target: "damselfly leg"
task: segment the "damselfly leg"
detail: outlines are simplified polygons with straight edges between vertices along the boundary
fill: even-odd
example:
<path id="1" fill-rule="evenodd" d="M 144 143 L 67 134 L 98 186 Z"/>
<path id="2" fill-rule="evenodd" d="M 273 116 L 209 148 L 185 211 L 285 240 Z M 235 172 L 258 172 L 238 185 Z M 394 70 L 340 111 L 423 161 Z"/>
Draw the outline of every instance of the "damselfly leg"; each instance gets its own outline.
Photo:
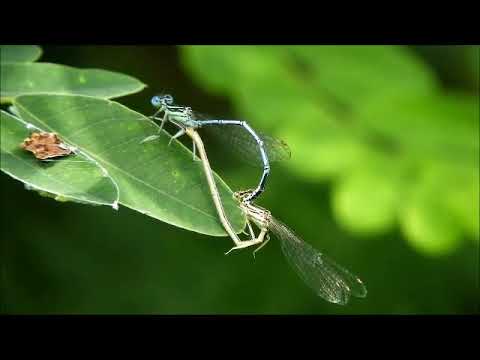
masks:
<path id="1" fill-rule="evenodd" d="M 253 253 L 254 259 L 256 254 L 256 253 L 264 247 L 270 240 L 270 234 L 267 232 L 265 236 L 265 238 L 266 240 L 257 247 L 253 252 Z M 268 229 L 267 230 L 268 232 Z"/>
<path id="2" fill-rule="evenodd" d="M 239 244 L 238 244 L 225 253 L 225 256 L 234 250 L 236 250 L 241 249 L 259 244 L 263 243 L 264 239 L 268 232 L 268 228 L 262 228 L 258 237 L 255 237 L 255 235 L 248 219 L 247 220 L 247 226 L 249 227 L 251 238 L 250 240 L 244 240 Z M 254 251 L 254 253 L 260 248 L 262 247 L 262 245 Z"/>
<path id="3" fill-rule="evenodd" d="M 168 145 L 169 146 L 170 146 L 173 140 L 178 138 L 184 135 L 185 133 L 185 129 L 181 127 L 179 131 L 174 135 L 170 138 Z"/>

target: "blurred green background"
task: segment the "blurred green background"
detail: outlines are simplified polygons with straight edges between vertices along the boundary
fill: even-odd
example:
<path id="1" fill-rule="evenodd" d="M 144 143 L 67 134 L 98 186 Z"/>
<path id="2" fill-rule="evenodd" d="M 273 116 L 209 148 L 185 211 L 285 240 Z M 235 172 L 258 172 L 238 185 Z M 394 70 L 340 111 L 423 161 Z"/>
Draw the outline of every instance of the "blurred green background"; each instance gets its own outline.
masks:
<path id="1" fill-rule="evenodd" d="M 222 254 L 233 245 L 228 237 L 210 237 L 173 227 L 121 206 L 117 213 L 110 208 L 57 202 L 24 189 L 23 184 L 1 173 L 1 202 L 2 313 L 292 314 L 449 314 L 478 313 L 479 295 L 479 109 L 479 48 L 472 46 L 359 47 L 329 46 L 43 46 L 42 62 L 53 62 L 84 68 L 100 68 L 129 74 L 148 84 L 148 88 L 137 94 L 115 100 L 146 115 L 151 115 L 150 96 L 160 92 L 173 93 L 177 102 L 222 118 L 247 119 L 253 127 L 287 141 L 292 151 L 292 160 L 274 165 L 266 192 L 259 202 L 311 244 L 362 278 L 368 289 L 367 299 L 354 299 L 345 307 L 329 304 L 310 291 L 287 264 L 276 241 L 270 243 L 253 259 L 250 249 L 227 256 Z M 226 155 L 213 139 L 205 138 L 213 167 L 233 189 L 244 189 L 256 183 L 260 172 Z"/>

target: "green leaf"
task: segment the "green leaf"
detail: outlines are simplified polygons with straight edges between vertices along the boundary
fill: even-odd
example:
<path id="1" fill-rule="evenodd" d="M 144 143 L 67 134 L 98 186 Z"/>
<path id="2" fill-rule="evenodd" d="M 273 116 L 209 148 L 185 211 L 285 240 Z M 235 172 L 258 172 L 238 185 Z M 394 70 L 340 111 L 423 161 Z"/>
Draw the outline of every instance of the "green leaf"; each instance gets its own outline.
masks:
<path id="1" fill-rule="evenodd" d="M 397 152 L 415 159 L 442 161 L 454 163 L 461 163 L 467 166 L 478 166 L 479 143 L 478 136 L 478 100 L 472 96 L 449 94 L 451 95 L 436 95 L 417 97 L 404 97 L 391 102 L 371 104 L 363 108 L 357 119 L 366 133 L 382 138 L 384 143 L 389 144 Z"/>
<path id="2" fill-rule="evenodd" d="M 425 168 L 430 182 L 429 185 L 436 193 L 441 194 L 436 201 L 442 204 L 440 208 L 444 208 L 449 212 L 450 218 L 456 222 L 462 229 L 465 234 L 473 240 L 478 242 L 480 234 L 480 226 L 479 221 L 480 217 L 479 206 L 480 192 L 479 194 L 480 180 L 478 168 L 473 168 L 462 166 L 462 164 L 440 163 L 434 163 Z"/>
<path id="3" fill-rule="evenodd" d="M 56 132 L 65 142 L 81 150 L 93 158 L 106 169 L 119 186 L 120 192 L 120 204 L 168 223 L 190 230 L 210 235 L 221 236 L 226 235 L 217 216 L 200 161 L 192 161 L 192 153 L 179 142 L 174 142 L 168 147 L 169 137 L 165 134 L 155 141 L 140 143 L 144 139 L 158 132 L 158 126 L 144 116 L 118 103 L 92 97 L 68 95 L 28 95 L 16 98 L 14 105 L 23 119 L 48 131 Z M 240 231 L 245 226 L 245 219 L 226 184 L 217 175 L 216 180 L 228 218 L 235 230 Z"/>
<path id="4" fill-rule="evenodd" d="M 458 248 L 461 243 L 463 238 L 461 225 L 457 216 L 453 214 L 442 193 L 443 187 L 438 185 L 439 179 L 443 171 L 439 172 L 437 167 L 432 167 L 424 171 L 419 182 L 413 186 L 408 201 L 402 209 L 400 216 L 400 221 L 401 227 L 406 236 L 408 242 L 419 251 L 427 255 L 436 256 L 448 254 Z"/>
<path id="5" fill-rule="evenodd" d="M 259 102 L 262 109 L 271 101 L 278 110 L 284 109 L 283 103 L 291 98 L 306 97 L 320 105 L 334 111 L 355 110 L 367 103 L 382 99 L 410 94 L 425 95 L 437 90 L 438 85 L 433 73 L 428 67 L 407 48 L 396 46 L 285 46 L 277 47 L 261 46 L 187 46 L 182 48 L 184 65 L 192 72 L 193 76 L 217 93 L 223 92 L 231 95 L 240 102 L 245 101 L 244 106 L 258 109 Z M 269 97 L 272 92 L 276 95 Z M 283 96 L 278 95 L 283 92 Z"/>
<path id="6" fill-rule="evenodd" d="M 31 45 L 0 45 L 0 64 L 2 65 L 7 63 L 22 62 L 33 62 L 37 60 L 42 54 L 42 50 L 39 46 Z"/>
<path id="7" fill-rule="evenodd" d="M 0 122 L 1 128 L 1 170 L 12 177 L 25 183 L 27 188 L 44 193 L 49 193 L 51 197 L 94 204 L 115 206 L 118 199 L 118 191 L 112 179 L 104 174 L 101 168 L 89 159 L 80 153 L 75 156 L 71 155 L 54 162 L 44 162 L 37 159 L 29 152 L 20 147 L 24 139 L 28 137 L 33 130 L 28 128 L 26 123 L 2 110 Z"/>
<path id="8" fill-rule="evenodd" d="M 292 160 L 284 164 L 290 169 L 304 178 L 314 181 L 320 179 L 327 179 L 339 176 L 371 158 L 372 154 L 372 150 L 352 133 L 344 130 L 335 126 L 331 126 L 318 124 L 309 126 L 310 131 L 305 127 L 300 127 L 297 122 L 297 130 L 293 124 L 278 132 L 278 136 L 287 142 L 292 150 Z"/>
<path id="9" fill-rule="evenodd" d="M 454 226 L 447 212 L 443 212 L 441 216 L 437 214 L 433 215 L 431 211 L 434 205 L 423 200 L 421 200 L 411 205 L 404 213 L 402 227 L 405 233 L 407 241 L 417 250 L 427 255 L 436 256 L 449 254 L 458 247 L 460 235 L 458 228 Z"/>
<path id="10" fill-rule="evenodd" d="M 59 64 L 43 63 L 13 63 L 0 66 L 1 78 L 0 86 L 1 94 L 0 102 L 11 102 L 14 97 L 22 95 L 43 93 L 66 94 L 74 94 L 94 96 L 104 98 L 111 98 L 118 97 L 138 92 L 145 88 L 145 84 L 130 76 L 119 73 L 97 69 L 79 69 Z"/>
<path id="11" fill-rule="evenodd" d="M 390 229 L 395 223 L 397 219 L 397 210 L 402 191 L 402 185 L 396 176 L 394 171 L 385 171 L 385 168 L 379 167 L 376 172 L 375 169 L 361 169 L 350 173 L 344 176 L 335 184 L 332 195 L 332 204 L 334 212 L 341 225 L 354 233 L 371 234 L 376 234 L 383 233 Z"/>
<path id="12" fill-rule="evenodd" d="M 304 46 L 292 47 L 292 53 L 298 60 L 304 69 L 305 77 L 308 77 L 315 88 L 327 101 L 330 96 L 332 101 L 356 108 L 362 108 L 365 104 L 382 99 L 412 94 L 420 95 L 432 93 L 437 89 L 437 82 L 431 69 L 412 53 L 408 48 L 397 46 Z"/>
<path id="13" fill-rule="evenodd" d="M 184 46 L 182 50 L 184 64 L 196 78 L 213 91 L 230 95 L 244 118 L 259 131 L 265 130 L 285 140 L 292 149 L 293 160 L 287 164 L 294 172 L 311 179 L 335 176 L 362 161 L 368 161 L 370 154 L 377 152 L 377 148 L 371 146 L 372 137 L 377 142 L 377 133 L 371 134 L 364 124 L 356 120 L 356 116 L 368 103 L 380 104 L 391 111 L 392 98 L 430 94 L 437 91 L 437 82 L 431 70 L 407 48 L 395 46 L 266 46 L 259 47 L 247 46 Z"/>

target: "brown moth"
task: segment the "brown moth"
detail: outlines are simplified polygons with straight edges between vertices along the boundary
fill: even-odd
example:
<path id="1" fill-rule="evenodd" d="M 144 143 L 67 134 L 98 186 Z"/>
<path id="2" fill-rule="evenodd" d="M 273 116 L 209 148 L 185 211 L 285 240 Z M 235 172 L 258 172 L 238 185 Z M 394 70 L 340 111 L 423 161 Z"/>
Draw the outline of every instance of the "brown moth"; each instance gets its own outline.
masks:
<path id="1" fill-rule="evenodd" d="M 30 137 L 26 138 L 22 144 L 21 143 L 22 148 L 33 153 L 36 158 L 42 160 L 50 158 L 65 156 L 72 154 L 72 149 L 61 141 L 59 137 L 55 133 L 43 132 L 33 132 Z"/>

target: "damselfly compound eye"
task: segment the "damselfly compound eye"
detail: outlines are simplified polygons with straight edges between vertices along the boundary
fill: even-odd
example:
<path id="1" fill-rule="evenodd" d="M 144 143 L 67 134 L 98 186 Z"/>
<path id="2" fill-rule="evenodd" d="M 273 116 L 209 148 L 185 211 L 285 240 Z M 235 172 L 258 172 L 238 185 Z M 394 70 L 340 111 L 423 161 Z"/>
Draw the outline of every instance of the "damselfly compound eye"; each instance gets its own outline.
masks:
<path id="1" fill-rule="evenodd" d="M 155 107 L 160 107 L 162 104 L 162 98 L 159 96 L 153 96 L 151 100 L 151 104 Z"/>

